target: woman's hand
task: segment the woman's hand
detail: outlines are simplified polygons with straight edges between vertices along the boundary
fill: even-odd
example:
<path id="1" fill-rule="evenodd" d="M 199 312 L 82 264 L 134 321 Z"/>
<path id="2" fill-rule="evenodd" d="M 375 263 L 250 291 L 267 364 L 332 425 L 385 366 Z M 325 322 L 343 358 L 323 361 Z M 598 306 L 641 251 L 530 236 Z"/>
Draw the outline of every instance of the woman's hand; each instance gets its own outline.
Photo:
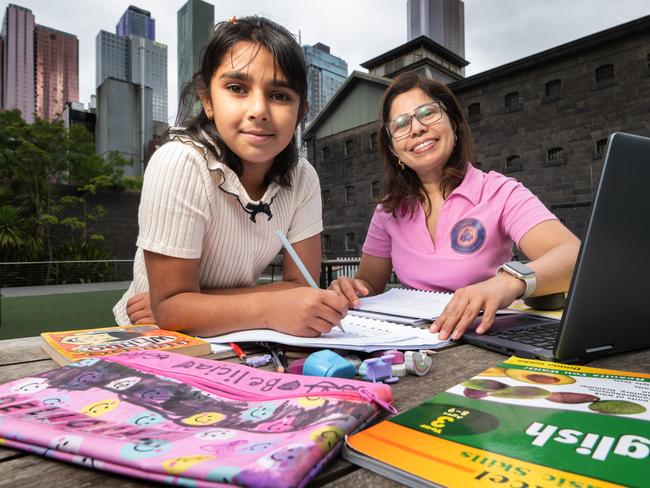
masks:
<path id="1" fill-rule="evenodd" d="M 275 330 L 296 336 L 311 337 L 317 337 L 322 333 L 328 332 L 344 318 L 348 309 L 345 298 L 333 291 L 317 289 L 306 287 L 299 287 L 292 289 L 272 292 L 267 295 L 268 300 L 273 302 L 268 304 L 268 327 Z"/>
<path id="2" fill-rule="evenodd" d="M 149 292 L 143 292 L 145 293 L 140 293 L 133 296 L 127 301 L 127 306 L 126 310 L 132 324 L 148 324 L 157 325 L 156 319 L 155 319 L 151 305 Z"/>
<path id="3" fill-rule="evenodd" d="M 492 326 L 497 310 L 509 306 L 512 302 L 523 294 L 525 290 L 524 282 L 506 273 L 501 272 L 496 276 L 485 281 L 459 289 L 455 293 L 443 312 L 430 328 L 431 332 L 439 332 L 439 339 L 444 340 L 450 337 L 455 340 L 460 339 L 467 328 L 476 318 L 482 309 L 483 317 L 475 332 L 480 334 L 484 333 Z"/>
<path id="4" fill-rule="evenodd" d="M 364 280 L 358 279 L 354 279 L 347 277 L 339 277 L 330 284 L 329 289 L 344 297 L 347 301 L 349 307 L 357 307 L 360 303 L 358 297 L 367 296 L 370 291 L 368 285 Z"/>

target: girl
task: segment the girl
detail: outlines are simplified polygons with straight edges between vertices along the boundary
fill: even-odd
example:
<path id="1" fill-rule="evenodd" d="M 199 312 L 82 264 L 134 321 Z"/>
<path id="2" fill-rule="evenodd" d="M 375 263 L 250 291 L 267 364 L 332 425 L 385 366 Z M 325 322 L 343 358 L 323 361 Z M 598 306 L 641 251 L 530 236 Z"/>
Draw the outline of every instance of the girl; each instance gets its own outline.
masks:
<path id="1" fill-rule="evenodd" d="M 532 193 L 515 180 L 493 172 L 486 174 L 472 166 L 473 148 L 471 133 L 456 99 L 446 85 L 408 73 L 397 77 L 383 96 L 379 142 L 385 165 L 387 193 L 373 215 L 364 245 L 358 273 L 355 279 L 339 278 L 330 287 L 345 296 L 351 306 L 358 305 L 358 297 L 382 292 L 393 268 L 403 285 L 424 290 L 455 291 L 451 301 L 430 329 L 442 339 L 458 339 L 482 310 L 484 315 L 476 331 L 482 334 L 491 327 L 497 309 L 510 305 L 518 297 L 564 292 L 568 289 L 579 247 L 579 240 L 551 214 Z M 513 241 L 532 260 L 525 266 L 519 263 L 502 267 L 510 258 Z"/>
<path id="2" fill-rule="evenodd" d="M 282 229 L 313 276 L 320 270 L 320 233 L 322 229 L 320 190 L 316 171 L 304 160 L 298 159 L 294 131 L 306 109 L 306 70 L 300 46 L 286 29 L 263 17 L 234 18 L 219 24 L 202 56 L 201 69 L 193 77 L 192 86 L 203 108 L 197 116 L 183 119 L 182 127 L 170 129 L 169 139 L 153 156 L 146 170 L 139 212 L 139 232 L 133 282 L 114 310 L 118 324 L 157 322 L 162 327 L 206 336 L 249 328 L 271 328 L 295 335 L 316 336 L 331 329 L 347 313 L 347 301 L 333 291 L 310 289 L 290 257 L 284 260 L 283 282 L 255 287 L 256 280 L 282 247 L 275 232 Z M 196 105 L 190 101 L 182 105 L 189 111 Z"/>

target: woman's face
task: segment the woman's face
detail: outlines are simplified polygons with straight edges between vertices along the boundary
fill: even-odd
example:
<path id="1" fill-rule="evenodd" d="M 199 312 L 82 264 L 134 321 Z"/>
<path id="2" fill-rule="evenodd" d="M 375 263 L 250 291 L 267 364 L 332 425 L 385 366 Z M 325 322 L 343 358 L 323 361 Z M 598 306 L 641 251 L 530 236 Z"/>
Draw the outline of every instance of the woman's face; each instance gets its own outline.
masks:
<path id="1" fill-rule="evenodd" d="M 455 145 L 455 131 L 447 114 L 443 109 L 440 119 L 428 126 L 421 123 L 417 118 L 413 116 L 410 131 L 402 138 L 390 137 L 394 153 L 403 163 L 414 171 L 423 182 L 432 181 L 438 181 Z M 436 101 L 418 87 L 399 95 L 394 98 L 389 114 L 389 123 L 404 114 L 412 116 L 416 109 L 428 103 Z"/>
<path id="2" fill-rule="evenodd" d="M 207 115 L 214 120 L 217 131 L 227 146 L 240 157 L 245 167 L 251 164 L 271 166 L 275 157 L 289 144 L 294 134 L 300 105 L 299 95 L 289 86 L 283 73 L 277 69 L 273 57 L 269 51 L 255 43 L 240 41 L 234 45 L 231 51 L 225 55 L 222 63 L 214 73 L 209 88 L 209 99 L 201 98 Z"/>

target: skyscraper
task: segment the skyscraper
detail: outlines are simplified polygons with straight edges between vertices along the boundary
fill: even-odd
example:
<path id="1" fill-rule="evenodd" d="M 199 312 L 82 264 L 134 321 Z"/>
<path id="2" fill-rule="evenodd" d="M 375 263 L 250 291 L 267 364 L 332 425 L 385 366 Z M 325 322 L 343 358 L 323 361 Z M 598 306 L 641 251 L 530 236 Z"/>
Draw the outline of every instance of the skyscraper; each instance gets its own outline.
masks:
<path id="1" fill-rule="evenodd" d="M 34 121 L 35 100 L 34 75 L 34 38 L 35 20 L 31 10 L 10 3 L 6 9 L 2 27 L 2 37 L 4 41 L 3 66 L 3 96 L 2 107 L 6 109 L 19 109 L 24 120 L 30 123 Z"/>
<path id="2" fill-rule="evenodd" d="M 330 54 L 330 47 L 321 43 L 317 43 L 312 46 L 307 45 L 303 46 L 303 51 L 308 72 L 308 101 L 309 109 L 303 121 L 303 126 L 311 122 L 343 83 L 347 77 L 348 71 L 347 62 L 342 59 Z"/>
<path id="3" fill-rule="evenodd" d="M 79 45 L 77 36 L 36 24 L 35 33 L 35 51 L 36 55 L 35 82 L 36 93 L 35 102 L 37 115 L 45 120 L 52 121 L 57 115 L 63 113 L 65 102 L 77 101 L 79 97 Z"/>
<path id="4" fill-rule="evenodd" d="M 136 35 L 151 40 L 155 40 L 155 19 L 151 18 L 150 12 L 134 6 L 129 6 L 116 25 L 116 34 L 121 37 L 127 37 L 130 35 Z"/>
<path id="5" fill-rule="evenodd" d="M 178 46 L 177 50 L 178 66 L 178 96 L 180 101 L 183 87 L 190 81 L 194 73 L 198 70 L 201 52 L 210 39 L 214 22 L 214 6 L 202 0 L 189 0 L 177 11 L 177 30 Z"/>
<path id="6" fill-rule="evenodd" d="M 122 36 L 119 32 L 129 32 L 138 24 L 133 20 L 124 19 L 148 19 L 152 21 L 149 12 L 131 6 L 123 15 L 118 24 L 118 35 L 101 30 L 96 37 L 96 87 L 100 86 L 106 78 L 113 78 L 137 84 L 141 84 L 142 62 L 142 50 L 144 50 L 144 86 L 152 88 L 153 106 L 153 120 L 167 122 L 168 111 L 167 72 L 167 46 L 150 38 L 132 33 Z"/>
<path id="7" fill-rule="evenodd" d="M 409 41 L 421 36 L 426 36 L 463 58 L 465 54 L 464 41 L 464 3 L 460 0 L 407 0 L 407 35 Z"/>

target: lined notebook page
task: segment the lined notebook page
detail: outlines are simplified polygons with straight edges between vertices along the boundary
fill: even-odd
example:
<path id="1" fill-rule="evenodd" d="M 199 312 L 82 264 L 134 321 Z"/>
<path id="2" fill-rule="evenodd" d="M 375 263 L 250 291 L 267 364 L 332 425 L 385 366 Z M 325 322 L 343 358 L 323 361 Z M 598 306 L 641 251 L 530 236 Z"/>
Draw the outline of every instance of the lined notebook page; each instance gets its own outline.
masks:
<path id="1" fill-rule="evenodd" d="M 421 328 L 351 315 L 347 315 L 341 322 L 345 329 L 345 334 L 337 327 L 317 338 L 298 337 L 267 329 L 256 329 L 236 332 L 203 339 L 213 343 L 246 342 L 272 342 L 295 346 L 321 348 L 336 348 L 371 352 L 377 350 L 394 349 L 434 349 L 448 345 L 450 341 L 442 341 L 438 339 L 438 335 Z"/>
<path id="2" fill-rule="evenodd" d="M 360 298 L 361 305 L 356 310 L 381 313 L 414 318 L 432 320 L 441 315 L 445 307 L 449 302 L 453 295 L 450 293 L 446 293 L 400 288 L 393 288 L 386 292 L 375 296 Z"/>

